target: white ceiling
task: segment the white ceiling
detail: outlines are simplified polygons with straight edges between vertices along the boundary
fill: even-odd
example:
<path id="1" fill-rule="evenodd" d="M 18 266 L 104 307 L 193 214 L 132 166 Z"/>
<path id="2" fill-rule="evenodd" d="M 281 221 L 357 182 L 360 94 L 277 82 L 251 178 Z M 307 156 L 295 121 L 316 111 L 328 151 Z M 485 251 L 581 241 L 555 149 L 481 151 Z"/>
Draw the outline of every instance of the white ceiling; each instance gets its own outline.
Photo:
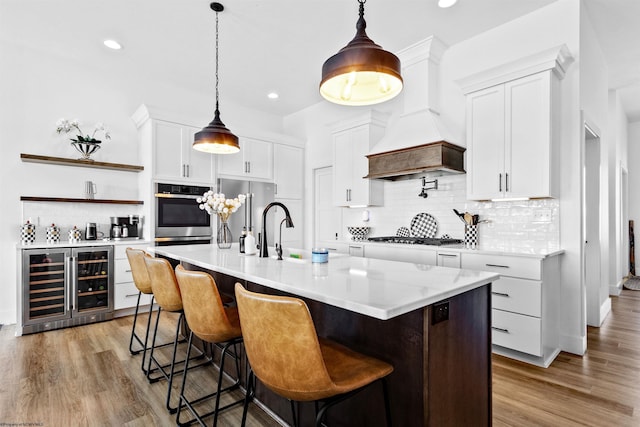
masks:
<path id="1" fill-rule="evenodd" d="M 214 94 L 215 44 L 215 15 L 205 0 L 0 0 L 0 37 L 79 60 L 100 63 L 110 62 L 111 66 L 169 82 L 189 90 Z M 238 104 L 282 115 L 291 113 L 320 101 L 318 87 L 322 63 L 347 43 L 354 36 L 358 4 L 356 0 L 224 0 L 225 11 L 220 14 L 220 78 L 221 110 L 227 97 Z M 439 9 L 436 0 L 369 0 L 365 6 L 368 35 L 386 50 L 397 51 L 431 35 L 436 35 L 449 46 L 551 3 L 556 0 L 461 0 L 451 9 Z M 640 0 L 584 0 L 610 66 L 610 85 L 621 90 L 623 104 L 631 120 L 640 120 L 640 25 L 635 21 L 640 15 Z M 107 38 L 116 38 L 125 48 L 118 52 L 109 51 L 100 44 Z M 281 97 L 273 102 L 265 96 L 271 91 L 277 91 Z"/>

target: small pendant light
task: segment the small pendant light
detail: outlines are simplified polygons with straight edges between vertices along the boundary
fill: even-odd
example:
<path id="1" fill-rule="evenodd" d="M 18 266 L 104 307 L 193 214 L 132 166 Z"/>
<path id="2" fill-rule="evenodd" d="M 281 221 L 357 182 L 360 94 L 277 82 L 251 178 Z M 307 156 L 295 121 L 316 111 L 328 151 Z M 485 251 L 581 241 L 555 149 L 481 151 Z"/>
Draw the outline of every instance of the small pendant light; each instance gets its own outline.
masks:
<path id="1" fill-rule="evenodd" d="M 327 100 L 340 105 L 359 106 L 377 104 L 393 98 L 400 93 L 403 87 L 403 81 L 401 75 L 401 66 L 399 58 L 392 53 L 384 50 L 370 39 L 365 32 L 366 24 L 364 17 L 364 4 L 367 0 L 359 0 L 359 18 L 356 25 L 357 32 L 354 38 L 336 54 L 325 61 L 322 68 L 322 79 L 320 85 L 320 93 Z"/>
<path id="2" fill-rule="evenodd" d="M 214 118 L 211 123 L 195 134 L 193 146 L 194 150 L 217 154 L 226 154 L 237 153 L 240 149 L 238 138 L 228 129 L 220 119 L 219 104 L 219 84 L 218 57 L 219 31 L 218 14 L 225 9 L 221 3 L 214 2 L 209 5 L 216 13 L 216 69 L 215 73 L 216 79 L 216 106 Z"/>

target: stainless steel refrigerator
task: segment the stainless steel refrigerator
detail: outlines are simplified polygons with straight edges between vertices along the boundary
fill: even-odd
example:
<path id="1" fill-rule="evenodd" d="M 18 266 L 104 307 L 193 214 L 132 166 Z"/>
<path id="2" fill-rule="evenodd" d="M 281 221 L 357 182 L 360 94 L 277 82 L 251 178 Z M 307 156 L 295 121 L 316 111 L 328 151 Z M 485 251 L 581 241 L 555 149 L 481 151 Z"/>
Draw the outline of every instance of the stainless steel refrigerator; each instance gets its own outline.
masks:
<path id="1" fill-rule="evenodd" d="M 217 186 L 217 191 L 224 193 L 226 198 L 233 198 L 240 194 L 252 194 L 252 208 L 250 213 L 247 201 L 236 213 L 232 214 L 228 222 L 235 243 L 237 243 L 245 226 L 248 232 L 250 226 L 258 243 L 258 233 L 260 233 L 262 224 L 262 213 L 265 207 L 270 203 L 274 201 L 274 184 L 270 183 L 229 179 L 218 179 Z M 278 232 L 274 232 L 274 224 L 276 215 L 283 215 L 283 213 L 271 208 L 267 216 L 267 224 L 268 240 L 269 246 L 273 246 L 276 241 L 272 236 L 278 236 Z M 216 228 L 220 224 L 215 224 Z"/>

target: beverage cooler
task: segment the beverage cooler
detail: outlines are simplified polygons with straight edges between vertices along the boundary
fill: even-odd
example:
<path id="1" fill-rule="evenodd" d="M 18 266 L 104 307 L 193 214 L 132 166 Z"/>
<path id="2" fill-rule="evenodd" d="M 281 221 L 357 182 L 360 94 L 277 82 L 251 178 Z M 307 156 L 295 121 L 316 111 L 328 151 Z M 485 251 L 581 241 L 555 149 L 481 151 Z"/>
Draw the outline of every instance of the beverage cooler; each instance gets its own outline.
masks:
<path id="1" fill-rule="evenodd" d="M 23 290 L 22 299 L 22 316 L 23 326 L 22 333 L 26 334 L 107 320 L 113 318 L 114 284 L 113 246 L 99 246 L 94 247 L 47 249 L 31 249 L 22 251 L 23 262 L 22 275 Z"/>

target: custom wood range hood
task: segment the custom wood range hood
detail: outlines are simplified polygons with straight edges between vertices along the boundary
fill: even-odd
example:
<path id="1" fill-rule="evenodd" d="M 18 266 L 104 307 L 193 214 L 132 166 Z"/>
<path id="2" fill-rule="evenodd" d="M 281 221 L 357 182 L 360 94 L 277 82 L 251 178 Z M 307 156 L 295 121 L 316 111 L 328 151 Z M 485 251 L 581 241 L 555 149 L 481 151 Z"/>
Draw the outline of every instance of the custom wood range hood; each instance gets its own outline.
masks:
<path id="1" fill-rule="evenodd" d="M 405 89 L 401 96 L 403 100 L 402 112 L 388 123 L 384 136 L 372 149 L 367 156 L 369 165 L 368 174 L 365 178 L 395 180 L 418 178 L 428 174 L 432 176 L 454 173 L 464 173 L 464 148 L 450 142 L 456 140 L 438 111 L 438 93 L 440 89 L 438 79 L 440 58 L 447 48 L 442 42 L 432 36 L 407 48 L 399 53 L 403 66 Z"/>
<path id="2" fill-rule="evenodd" d="M 439 141 L 416 146 L 408 147 L 380 153 L 367 155 L 369 162 L 369 174 L 364 178 L 376 179 L 399 180 L 417 178 L 429 173 L 439 172 L 440 174 L 449 173 L 465 173 L 464 166 L 464 156 L 465 148 L 443 141 Z"/>

